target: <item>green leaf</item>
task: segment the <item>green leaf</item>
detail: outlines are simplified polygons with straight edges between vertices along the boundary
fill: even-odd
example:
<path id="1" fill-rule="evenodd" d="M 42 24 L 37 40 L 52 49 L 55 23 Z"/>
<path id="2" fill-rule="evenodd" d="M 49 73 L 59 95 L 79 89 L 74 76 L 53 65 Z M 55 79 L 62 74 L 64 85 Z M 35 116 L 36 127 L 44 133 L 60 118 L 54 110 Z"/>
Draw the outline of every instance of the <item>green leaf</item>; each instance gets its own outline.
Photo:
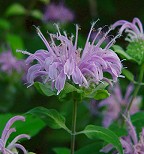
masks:
<path id="1" fill-rule="evenodd" d="M 133 60 L 133 58 L 128 55 L 123 49 L 122 47 L 121 49 L 121 47 L 117 45 L 114 45 L 112 46 L 115 52 L 120 55 L 124 58 L 126 58 L 128 60 Z"/>
<path id="2" fill-rule="evenodd" d="M 41 129 L 45 127 L 45 123 L 42 120 L 35 116 L 29 115 L 27 115 L 25 116 L 26 120 L 25 122 L 20 121 L 16 121 L 13 125 L 12 127 L 16 128 L 16 132 L 11 134 L 10 139 L 9 137 L 10 142 L 15 137 L 20 134 L 27 134 L 31 136 L 32 137 L 36 135 Z M 8 120 L 14 116 L 16 115 L 12 114 L 1 114 L 0 117 L 0 134 L 1 134 L 4 128 L 4 127 Z"/>
<path id="3" fill-rule="evenodd" d="M 11 26 L 9 22 L 9 21 L 6 20 L 1 18 L 0 21 L 0 28 L 8 30 L 6 29 L 10 29 L 10 25 Z"/>
<path id="4" fill-rule="evenodd" d="M 122 72 L 123 75 L 126 76 L 127 79 L 131 81 L 134 81 L 134 76 L 129 70 L 125 69 L 123 69 Z"/>
<path id="5" fill-rule="evenodd" d="M 66 127 L 65 122 L 65 118 L 59 113 L 54 109 L 47 109 L 43 107 L 38 107 L 36 108 L 35 108 L 29 111 L 28 113 L 35 115 L 41 118 L 46 124 L 52 128 L 57 129 L 63 128 L 65 130 L 69 133 L 71 133 L 71 131 Z"/>
<path id="6" fill-rule="evenodd" d="M 30 13 L 31 16 L 37 19 L 42 20 L 43 16 L 42 12 L 41 12 L 38 10 L 32 10 Z"/>
<path id="7" fill-rule="evenodd" d="M 64 148 L 60 147 L 61 148 L 54 148 L 53 151 L 57 154 L 70 154 L 70 150 L 68 148 Z"/>
<path id="8" fill-rule="evenodd" d="M 83 91 L 82 90 L 77 88 L 71 84 L 70 84 L 67 82 L 66 82 L 63 90 L 60 92 L 59 97 L 60 99 L 66 97 L 67 94 L 73 92 L 82 93 Z"/>
<path id="9" fill-rule="evenodd" d="M 26 13 L 26 9 L 20 4 L 17 3 L 13 4 L 12 5 L 7 8 L 9 9 L 7 9 L 5 14 L 7 15 L 5 16 L 18 15 L 24 15 Z"/>
<path id="10" fill-rule="evenodd" d="M 112 144 L 118 151 L 120 154 L 123 154 L 123 149 L 118 137 L 117 136 L 117 135 L 113 133 L 113 132 L 108 129 L 101 127 L 93 125 L 89 125 L 80 133 L 84 133 L 88 138 L 93 139 L 98 139 L 98 138 L 103 140 L 107 142 L 108 143 Z"/>
<path id="11" fill-rule="evenodd" d="M 21 39 L 22 38 L 17 35 L 13 34 L 7 34 L 6 38 L 9 43 L 12 50 L 13 54 L 14 55 L 18 58 L 23 58 L 24 55 L 18 52 L 15 51 L 18 49 L 23 49 L 24 47 L 23 40 Z"/>
<path id="12" fill-rule="evenodd" d="M 42 94 L 47 96 L 51 96 L 56 95 L 56 91 L 54 90 L 52 90 L 51 85 L 47 83 L 45 84 L 39 82 L 35 82 L 34 85 L 38 91 Z"/>

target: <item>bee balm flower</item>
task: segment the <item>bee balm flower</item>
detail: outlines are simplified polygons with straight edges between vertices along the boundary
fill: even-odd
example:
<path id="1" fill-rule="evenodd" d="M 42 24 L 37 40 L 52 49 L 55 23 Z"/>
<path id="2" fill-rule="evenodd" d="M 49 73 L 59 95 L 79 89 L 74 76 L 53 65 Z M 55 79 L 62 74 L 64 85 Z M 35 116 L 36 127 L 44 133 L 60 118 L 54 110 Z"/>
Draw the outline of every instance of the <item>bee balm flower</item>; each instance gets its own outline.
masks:
<path id="1" fill-rule="evenodd" d="M 35 60 L 38 62 L 29 67 L 27 75 L 28 84 L 32 85 L 37 77 L 41 77 L 44 82 L 52 82 L 55 87 L 58 91 L 58 95 L 64 87 L 66 80 L 72 80 L 76 84 L 80 86 L 89 87 L 90 84 L 93 83 L 97 84 L 103 80 L 105 80 L 104 73 L 105 72 L 109 73 L 112 77 L 115 82 L 120 75 L 122 67 L 120 60 L 116 54 L 110 48 L 113 44 L 118 36 L 114 38 L 108 43 L 104 49 L 100 47 L 103 42 L 106 38 L 111 29 L 106 33 L 104 35 L 100 40 L 97 40 L 98 36 L 100 33 L 102 28 L 99 29 L 99 31 L 91 43 L 89 40 L 95 23 L 93 23 L 89 33 L 83 50 L 77 47 L 78 36 L 78 32 L 79 28 L 76 24 L 76 35 L 74 43 L 73 40 L 73 36 L 69 39 L 66 33 L 62 34 L 61 33 L 58 26 L 56 25 L 58 32 L 55 34 L 49 34 L 51 44 L 47 41 L 39 29 L 37 27 L 37 32 L 40 37 L 46 46 L 48 50 L 39 50 L 32 54 L 22 50 L 22 52 L 29 55 L 26 61 L 27 65 L 31 63 Z M 56 44 L 57 41 L 61 42 L 58 44 Z"/>
<path id="2" fill-rule="evenodd" d="M 26 150 L 21 144 L 17 143 L 17 141 L 23 138 L 31 139 L 30 138 L 30 136 L 25 134 L 23 134 L 16 136 L 10 143 L 9 142 L 7 146 L 7 143 L 8 139 L 11 134 L 11 133 L 16 132 L 16 129 L 15 128 L 11 128 L 11 126 L 12 126 L 14 122 L 19 120 L 21 121 L 25 121 L 25 118 L 22 116 L 16 116 L 12 118 L 7 122 L 7 123 L 2 133 L 0 140 L 0 152 L 3 154 L 13 154 L 13 149 L 17 149 L 17 148 L 22 150 L 24 154 L 27 154 L 27 151 Z"/>

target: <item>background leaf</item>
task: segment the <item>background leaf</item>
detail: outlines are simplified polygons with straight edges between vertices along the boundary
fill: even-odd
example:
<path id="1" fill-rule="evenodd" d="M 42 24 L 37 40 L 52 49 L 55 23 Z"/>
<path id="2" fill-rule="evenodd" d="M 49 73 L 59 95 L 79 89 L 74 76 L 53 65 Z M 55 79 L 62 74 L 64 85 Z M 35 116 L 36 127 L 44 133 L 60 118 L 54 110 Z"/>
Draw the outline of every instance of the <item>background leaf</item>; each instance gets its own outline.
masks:
<path id="1" fill-rule="evenodd" d="M 9 29 L 11 25 L 8 20 L 4 19 L 1 18 L 0 21 L 0 28 L 5 29 Z"/>
<path id="2" fill-rule="evenodd" d="M 141 132 L 143 127 L 144 127 L 144 112 L 138 112 L 136 113 L 131 116 L 131 120 L 133 124 L 136 128 L 137 132 L 140 133 Z"/>
<path id="3" fill-rule="evenodd" d="M 8 33 L 10 34 L 7 34 L 6 38 L 12 50 L 13 54 L 14 55 L 18 58 L 22 58 L 25 56 L 21 53 L 15 51 L 18 49 L 24 49 L 24 45 L 23 41 L 19 35 L 12 34 Z"/>
<path id="4" fill-rule="evenodd" d="M 15 15 L 24 15 L 26 12 L 26 10 L 21 4 L 16 3 L 12 4 L 12 5 L 7 8 L 9 9 L 7 9 L 5 14 L 8 16 Z"/>
<path id="5" fill-rule="evenodd" d="M 43 15 L 42 12 L 41 12 L 38 10 L 32 10 L 30 13 L 31 16 L 37 19 L 42 20 L 43 19 Z"/>
<path id="6" fill-rule="evenodd" d="M 70 150 L 68 148 L 64 148 L 60 147 L 61 148 L 54 148 L 53 151 L 57 154 L 70 154 Z"/>

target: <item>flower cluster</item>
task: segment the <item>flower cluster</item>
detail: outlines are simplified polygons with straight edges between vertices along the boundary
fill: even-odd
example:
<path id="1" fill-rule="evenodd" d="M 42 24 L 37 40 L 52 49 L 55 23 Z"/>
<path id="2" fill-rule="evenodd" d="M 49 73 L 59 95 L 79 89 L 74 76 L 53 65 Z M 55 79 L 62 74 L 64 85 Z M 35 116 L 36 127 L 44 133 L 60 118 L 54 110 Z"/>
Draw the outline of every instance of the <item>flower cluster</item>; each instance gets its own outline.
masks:
<path id="1" fill-rule="evenodd" d="M 65 22 L 69 22 L 73 21 L 74 17 L 74 15 L 69 9 L 64 6 L 65 5 L 61 3 L 57 4 L 52 3 L 50 4 L 46 7 L 46 9 L 44 15 L 44 21 L 52 21 L 63 22 L 61 23 Z"/>
<path id="2" fill-rule="evenodd" d="M 31 139 L 30 138 L 30 136 L 26 134 L 22 134 L 17 136 L 7 145 L 7 143 L 8 139 L 11 134 L 11 133 L 16 132 L 16 129 L 15 128 L 11 128 L 11 127 L 15 121 L 25 121 L 25 118 L 22 116 L 16 116 L 12 118 L 7 122 L 7 123 L 2 133 L 0 140 L 0 152 L 3 154 L 13 154 L 13 150 L 19 148 L 17 149 L 21 149 L 22 150 L 24 154 L 27 154 L 27 151 L 26 150 L 21 144 L 17 143 L 17 141 L 23 138 Z"/>
<path id="3" fill-rule="evenodd" d="M 134 18 L 132 22 L 129 22 L 125 20 L 120 20 L 116 22 L 111 26 L 114 28 L 118 27 L 116 26 L 121 26 L 120 30 L 119 30 L 121 34 L 124 30 L 127 34 L 128 33 L 126 40 L 130 42 L 138 40 L 144 40 L 144 36 L 143 27 L 141 22 L 138 18 Z"/>
<path id="4" fill-rule="evenodd" d="M 95 23 L 93 23 L 87 38 L 85 46 L 83 50 L 77 47 L 78 37 L 78 32 L 79 28 L 76 24 L 76 36 L 74 44 L 72 35 L 69 39 L 65 31 L 63 36 L 60 31 L 58 25 L 56 25 L 58 32 L 57 34 L 49 34 L 51 42 L 51 44 L 47 41 L 39 29 L 37 27 L 37 32 L 40 37 L 46 46 L 48 50 L 39 50 L 32 54 L 25 51 L 22 52 L 29 55 L 26 61 L 27 65 L 31 63 L 35 60 L 39 61 L 37 64 L 33 64 L 28 70 L 27 76 L 27 80 L 30 85 L 32 85 L 37 77 L 41 77 L 44 82 L 52 81 L 52 87 L 55 87 L 58 91 L 58 95 L 64 87 L 67 78 L 68 80 L 72 79 L 72 81 L 80 86 L 88 87 L 92 82 L 97 84 L 103 80 L 108 80 L 104 76 L 104 72 L 108 73 L 113 77 L 113 81 L 117 81 L 117 79 L 120 75 L 122 67 L 121 61 L 116 54 L 109 48 L 114 44 L 115 40 L 119 35 L 114 38 L 106 45 L 104 49 L 100 47 L 103 42 L 106 38 L 111 29 L 109 29 L 99 41 L 97 38 L 100 33 L 102 29 L 101 27 L 91 44 L 89 40 Z M 56 44 L 57 40 L 61 43 Z M 96 40 L 98 42 L 95 44 Z"/>
<path id="5" fill-rule="evenodd" d="M 20 72 L 24 69 L 25 65 L 24 61 L 20 60 L 18 60 L 12 55 L 11 51 L 5 51 L 7 52 L 2 52 L 0 55 L 0 69 L 1 71 L 6 73 L 8 74 L 12 74 L 13 71 L 15 71 L 19 73 Z"/>
<path id="6" fill-rule="evenodd" d="M 143 154 L 144 150 L 144 128 L 143 128 L 139 138 L 138 140 L 137 134 L 135 128 L 132 123 L 129 115 L 128 118 L 124 117 L 126 121 L 128 129 L 128 136 L 121 137 L 120 140 L 124 150 L 124 154 Z M 107 153 L 113 149 L 113 146 L 112 145 L 108 145 L 102 149 L 101 152 L 103 152 Z"/>
<path id="7" fill-rule="evenodd" d="M 122 95 L 121 89 L 119 85 L 117 83 L 115 87 L 114 85 L 111 95 L 111 96 L 106 99 L 101 101 L 102 102 L 99 102 L 98 108 L 105 107 L 106 107 L 106 110 L 104 110 L 103 115 L 104 116 L 103 123 L 104 127 L 109 127 L 112 122 L 118 119 L 123 111 L 122 110 L 126 108 L 128 104 L 131 100 L 131 96 L 134 89 L 133 85 L 131 84 L 129 84 L 126 90 L 124 98 Z M 136 97 L 134 100 L 133 104 L 130 110 L 130 114 L 133 114 L 137 112 L 138 110 L 139 112 L 140 101 L 141 103 L 141 97 Z"/>

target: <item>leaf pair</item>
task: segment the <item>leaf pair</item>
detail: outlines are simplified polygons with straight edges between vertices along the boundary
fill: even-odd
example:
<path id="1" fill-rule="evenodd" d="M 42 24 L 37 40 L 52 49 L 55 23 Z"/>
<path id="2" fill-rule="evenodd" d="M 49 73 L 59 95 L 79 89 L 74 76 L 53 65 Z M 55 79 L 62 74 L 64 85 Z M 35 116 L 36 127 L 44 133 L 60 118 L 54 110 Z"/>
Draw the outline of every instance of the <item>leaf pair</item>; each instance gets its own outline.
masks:
<path id="1" fill-rule="evenodd" d="M 120 142 L 118 137 L 111 131 L 105 128 L 93 125 L 87 125 L 84 130 L 80 132 L 77 132 L 76 135 L 83 134 L 84 134 L 90 139 L 101 139 L 111 144 L 118 150 L 120 154 L 123 154 L 123 151 L 122 146 Z M 33 109 L 27 113 L 33 114 L 41 118 L 46 124 L 55 129 L 59 129 L 61 128 L 65 130 L 69 133 L 71 134 L 71 131 L 66 127 L 65 122 L 65 118 L 59 113 L 56 110 L 52 109 L 47 109 L 42 107 L 38 107 L 34 109 Z"/>

